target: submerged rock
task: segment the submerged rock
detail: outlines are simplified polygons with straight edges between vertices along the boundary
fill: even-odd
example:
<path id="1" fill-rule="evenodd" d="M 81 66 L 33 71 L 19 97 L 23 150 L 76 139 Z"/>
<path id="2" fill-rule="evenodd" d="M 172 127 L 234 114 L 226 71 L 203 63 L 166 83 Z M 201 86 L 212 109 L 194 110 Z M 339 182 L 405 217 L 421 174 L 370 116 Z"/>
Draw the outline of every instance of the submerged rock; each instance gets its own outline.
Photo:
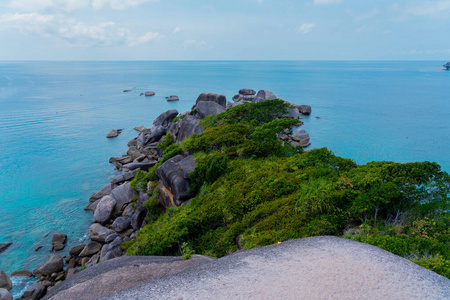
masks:
<path id="1" fill-rule="evenodd" d="M 179 101 L 179 97 L 175 95 L 171 95 L 171 96 L 167 98 L 167 101 Z"/>
<path id="2" fill-rule="evenodd" d="M 155 94 L 155 92 L 150 91 L 146 91 L 148 92 L 145 92 L 145 96 L 147 97 L 156 95 Z"/>
<path id="3" fill-rule="evenodd" d="M 0 253 L 1 253 L 8 249 L 12 244 L 13 243 L 0 243 Z"/>
<path id="4" fill-rule="evenodd" d="M 11 276 L 22 277 L 30 277 L 32 276 L 32 272 L 28 270 L 20 270 L 16 271 L 12 273 L 11 272 Z"/>

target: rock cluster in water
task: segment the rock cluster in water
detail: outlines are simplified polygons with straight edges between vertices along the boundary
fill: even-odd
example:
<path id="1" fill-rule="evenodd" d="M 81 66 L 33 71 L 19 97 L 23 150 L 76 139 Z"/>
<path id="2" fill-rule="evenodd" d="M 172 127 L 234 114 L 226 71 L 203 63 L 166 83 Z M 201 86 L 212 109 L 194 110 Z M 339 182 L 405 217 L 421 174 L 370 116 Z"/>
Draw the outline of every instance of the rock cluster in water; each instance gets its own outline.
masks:
<path id="1" fill-rule="evenodd" d="M 450 62 L 449 62 L 445 64 L 444 63 L 443 67 L 448 70 L 450 70 Z"/>
<path id="2" fill-rule="evenodd" d="M 199 95 L 191 110 L 181 114 L 175 109 L 164 112 L 154 120 L 151 129 L 140 126 L 134 128 L 139 132 L 138 136 L 128 142 L 129 150 L 120 157 L 111 157 L 109 162 L 124 173 L 117 176 L 108 184 L 99 191 L 92 195 L 85 209 L 93 213 L 93 223 L 89 229 L 90 242 L 70 247 L 68 256 L 64 258 L 57 254 L 53 255 L 47 263 L 35 269 L 32 274 L 40 280 L 28 288 L 20 299 L 38 299 L 60 282 L 73 275 L 78 268 L 92 266 L 98 263 L 123 256 L 125 252 L 120 246 L 125 242 L 135 240 L 137 231 L 146 225 L 145 218 L 148 212 L 144 204 L 148 198 L 147 190 L 151 188 L 151 181 L 146 190 L 136 190 L 130 187 L 130 181 L 135 177 L 138 170 L 146 171 L 155 165 L 162 156 L 162 152 L 157 146 L 167 134 L 171 133 L 175 142 L 180 142 L 195 134 L 201 134 L 204 128 L 198 123 L 204 117 L 221 113 L 228 108 L 250 102 L 256 103 L 277 98 L 275 94 L 267 90 L 261 90 L 257 93 L 250 89 L 241 89 L 238 95 L 233 97 L 234 103 L 227 102 L 226 97 L 222 95 L 211 93 L 203 93 Z M 156 169 L 156 174 L 159 179 L 158 185 L 159 191 L 158 200 L 165 208 L 176 207 L 190 200 L 192 196 L 189 192 L 189 174 L 195 167 L 195 158 L 187 152 L 169 159 Z M 302 128 L 293 133 L 288 129 L 277 135 L 281 140 L 290 143 L 294 146 L 308 147 L 310 143 L 309 134 Z M 289 104 L 293 105 L 283 117 L 299 118 L 300 114 L 309 115 L 312 107 L 305 105 Z M 67 238 L 65 234 L 54 234 L 52 238 L 52 250 L 59 251 L 63 249 Z M 6 274 L 0 272 L 0 288 L 9 287 Z M 32 276 L 30 271 L 17 271 L 23 276 Z M 121 130 L 116 130 L 117 136 Z"/>

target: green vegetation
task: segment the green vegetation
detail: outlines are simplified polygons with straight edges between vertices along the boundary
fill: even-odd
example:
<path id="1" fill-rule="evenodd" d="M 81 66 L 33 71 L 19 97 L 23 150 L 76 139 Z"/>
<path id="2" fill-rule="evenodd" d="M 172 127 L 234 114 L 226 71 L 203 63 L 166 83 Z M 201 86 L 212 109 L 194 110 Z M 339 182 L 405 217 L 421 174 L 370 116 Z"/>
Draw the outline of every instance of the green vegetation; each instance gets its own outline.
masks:
<path id="1" fill-rule="evenodd" d="M 336 235 L 375 245 L 404 257 L 448 277 L 450 268 L 450 201 L 450 176 L 441 170 L 438 164 L 429 162 L 415 163 L 373 162 L 363 165 L 357 165 L 351 160 L 338 157 L 325 148 L 305 152 L 279 140 L 277 135 L 300 121 L 291 119 L 280 119 L 288 107 L 281 99 L 263 102 L 240 105 L 215 116 L 210 116 L 201 121 L 205 129 L 204 134 L 192 136 L 181 144 L 171 144 L 165 148 L 162 162 L 184 151 L 189 151 L 196 159 L 196 168 L 191 174 L 191 190 L 196 194 L 189 204 L 173 209 L 162 210 L 157 201 L 158 189 L 152 188 L 151 198 L 146 204 L 150 212 L 146 225 L 137 235 L 137 242 L 127 245 L 127 255 L 178 255 L 193 252 L 218 257 L 224 256 L 238 249 L 236 238 L 241 234 L 240 245 L 246 249 L 267 245 L 291 239 L 320 235 Z M 133 182 L 134 186 L 147 186 L 147 182 L 156 180 L 155 167 L 146 174 L 140 172 Z"/>

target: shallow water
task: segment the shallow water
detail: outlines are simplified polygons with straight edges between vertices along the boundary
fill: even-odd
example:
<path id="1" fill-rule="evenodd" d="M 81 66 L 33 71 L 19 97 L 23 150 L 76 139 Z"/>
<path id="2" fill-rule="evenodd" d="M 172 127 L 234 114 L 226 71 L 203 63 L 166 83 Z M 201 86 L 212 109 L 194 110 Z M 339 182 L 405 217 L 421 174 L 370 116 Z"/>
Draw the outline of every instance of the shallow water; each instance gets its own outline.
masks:
<path id="1" fill-rule="evenodd" d="M 125 154 L 128 140 L 138 135 L 132 128 L 141 125 L 148 127 L 161 112 L 174 108 L 181 112 L 190 110 L 199 94 L 206 91 L 224 94 L 230 101 L 240 88 L 269 89 L 281 98 L 299 104 L 312 105 L 312 115 L 304 118 L 304 127 L 311 135 L 312 148 L 326 146 L 340 156 L 351 158 L 360 163 L 376 160 L 390 160 L 400 162 L 429 160 L 439 162 L 445 171 L 450 171 L 449 139 L 450 135 L 450 71 L 438 70 L 443 62 L 389 62 L 357 61 L 331 62 L 327 61 L 289 62 L 222 62 L 213 62 L 0 62 L 0 242 L 14 242 L 12 246 L 0 256 L 0 268 L 7 273 L 20 269 L 31 269 L 48 260 L 51 234 L 61 232 L 68 234 L 68 246 L 77 244 L 84 239 L 93 215 L 83 210 L 91 194 L 103 187 L 109 179 L 117 174 L 108 162 L 109 157 Z M 105 135 L 111 128 L 123 128 L 122 134 L 116 139 L 106 139 Z M 166 102 L 165 97 L 174 94 L 180 97 L 180 102 Z M 156 91 L 155 97 L 138 96 L 148 90 Z M 136 87 L 129 93 L 121 92 Z M 38 251 L 34 250 L 39 246 L 45 246 Z"/>

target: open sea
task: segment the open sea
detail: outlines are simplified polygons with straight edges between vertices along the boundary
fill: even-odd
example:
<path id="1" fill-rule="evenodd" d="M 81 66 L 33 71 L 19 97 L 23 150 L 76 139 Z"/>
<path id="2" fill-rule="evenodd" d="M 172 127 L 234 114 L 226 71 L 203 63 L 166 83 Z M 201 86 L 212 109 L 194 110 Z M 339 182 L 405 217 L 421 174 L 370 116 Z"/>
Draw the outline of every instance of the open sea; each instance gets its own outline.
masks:
<path id="1" fill-rule="evenodd" d="M 352 159 L 361 164 L 376 160 L 386 160 L 400 162 L 435 161 L 450 173 L 450 71 L 439 70 L 444 61 L 228 61 L 96 62 L 0 62 L 0 242 L 13 242 L 12 246 L 0 255 L 0 269 L 8 274 L 19 269 L 31 270 L 47 261 L 50 256 L 51 234 L 64 233 L 68 235 L 67 247 L 60 254 L 66 255 L 69 247 L 84 242 L 93 215 L 83 210 L 92 194 L 102 188 L 110 179 L 118 174 L 108 162 L 110 156 L 121 156 L 128 149 L 127 142 L 138 134 L 133 128 L 140 125 L 151 127 L 153 119 L 166 110 L 175 108 L 181 113 L 190 109 L 201 92 L 212 92 L 225 95 L 229 101 L 241 88 L 268 89 L 281 98 L 297 104 L 308 104 L 312 106 L 312 115 L 304 118 L 305 126 L 311 137 L 312 148 L 327 147 L 340 156 Z M 12 277 L 15 286 L 12 293 L 17 296 L 32 282 Z M 106 135 L 111 128 L 123 128 L 123 133 L 114 139 L 105 139 Z M 179 102 L 167 102 L 165 96 L 179 95 Z M 144 97 L 139 94 L 149 90 L 156 92 L 155 97 Z M 124 94 L 123 89 L 134 89 Z"/>

